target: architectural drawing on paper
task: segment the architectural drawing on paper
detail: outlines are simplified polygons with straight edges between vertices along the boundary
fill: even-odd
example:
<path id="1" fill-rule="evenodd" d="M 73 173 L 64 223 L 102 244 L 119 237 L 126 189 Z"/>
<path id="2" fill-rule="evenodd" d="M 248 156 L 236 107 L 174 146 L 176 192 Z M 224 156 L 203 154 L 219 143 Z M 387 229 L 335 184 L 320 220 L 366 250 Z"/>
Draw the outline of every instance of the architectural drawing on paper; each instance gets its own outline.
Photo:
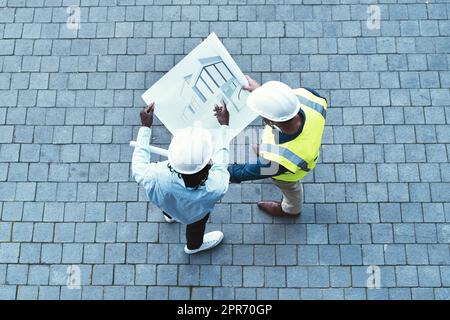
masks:
<path id="1" fill-rule="evenodd" d="M 141 96 L 147 104 L 155 101 L 155 113 L 158 118 L 172 134 L 177 130 L 198 123 L 205 128 L 214 129 L 220 127 L 213 113 L 214 105 L 224 101 L 230 113 L 230 138 L 234 137 L 253 121 L 258 115 L 245 105 L 249 92 L 241 88 L 248 83 L 244 75 L 216 35 L 212 33 Z"/>
<path id="2" fill-rule="evenodd" d="M 185 108 L 183 114 L 183 118 L 187 121 L 193 120 L 198 113 L 203 111 L 204 107 L 209 107 L 218 101 L 217 92 L 220 92 L 224 95 L 222 96 L 229 109 L 233 107 L 237 113 L 244 107 L 243 103 L 239 98 L 239 94 L 242 89 L 240 84 L 219 55 L 214 57 L 202 58 L 198 59 L 200 67 L 198 71 L 185 76 L 181 92 L 181 95 L 188 104 Z"/>

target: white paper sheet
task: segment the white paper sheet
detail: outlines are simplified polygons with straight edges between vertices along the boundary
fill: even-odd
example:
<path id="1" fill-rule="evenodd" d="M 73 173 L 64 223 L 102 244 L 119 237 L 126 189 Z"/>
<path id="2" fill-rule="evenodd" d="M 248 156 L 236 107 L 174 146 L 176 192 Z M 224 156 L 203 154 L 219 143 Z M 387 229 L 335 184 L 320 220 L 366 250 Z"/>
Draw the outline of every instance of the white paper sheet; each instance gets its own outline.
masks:
<path id="1" fill-rule="evenodd" d="M 248 82 L 241 70 L 215 34 L 211 34 L 141 96 L 147 105 L 155 101 L 155 114 L 166 128 L 173 134 L 176 130 L 199 123 L 206 129 L 214 129 L 220 127 L 213 113 L 214 105 L 222 100 L 227 104 L 227 108 L 230 113 L 230 140 L 238 134 L 256 118 L 257 114 L 247 107 L 246 102 L 249 93 L 241 87 L 248 84 Z"/>

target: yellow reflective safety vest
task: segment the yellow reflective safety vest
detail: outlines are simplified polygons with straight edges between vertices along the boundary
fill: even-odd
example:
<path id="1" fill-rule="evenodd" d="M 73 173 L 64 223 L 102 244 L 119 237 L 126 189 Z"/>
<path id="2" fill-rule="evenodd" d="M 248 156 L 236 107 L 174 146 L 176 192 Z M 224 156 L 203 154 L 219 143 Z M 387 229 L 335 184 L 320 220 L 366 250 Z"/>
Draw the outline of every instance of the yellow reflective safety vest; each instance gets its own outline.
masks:
<path id="1" fill-rule="evenodd" d="M 293 90 L 297 96 L 300 107 L 304 115 L 304 123 L 302 132 L 294 139 L 278 145 L 273 129 L 267 125 L 264 130 L 262 140 L 262 144 L 260 147 L 260 155 L 265 159 L 278 163 L 290 171 L 288 171 L 272 178 L 273 179 L 290 182 L 298 181 L 304 178 L 308 172 L 312 170 L 316 165 L 319 155 L 325 123 L 327 106 L 326 99 L 316 96 L 311 92 L 303 88 Z"/>

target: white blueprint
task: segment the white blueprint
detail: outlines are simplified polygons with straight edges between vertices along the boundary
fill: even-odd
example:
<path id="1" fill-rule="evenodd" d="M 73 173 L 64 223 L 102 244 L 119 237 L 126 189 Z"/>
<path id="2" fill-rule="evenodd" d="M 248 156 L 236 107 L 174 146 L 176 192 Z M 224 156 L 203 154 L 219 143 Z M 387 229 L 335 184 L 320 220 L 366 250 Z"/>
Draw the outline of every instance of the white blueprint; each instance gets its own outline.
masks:
<path id="1" fill-rule="evenodd" d="M 173 134 L 178 129 L 198 124 L 207 129 L 215 129 L 220 126 L 213 114 L 214 104 L 223 100 L 227 105 L 230 115 L 230 139 L 234 137 L 252 122 L 258 115 L 247 107 L 246 102 L 249 93 L 241 87 L 247 84 L 246 78 L 226 49 L 213 32 L 208 37 L 142 95 L 142 97 L 146 103 L 155 102 L 155 114 L 166 128 Z"/>

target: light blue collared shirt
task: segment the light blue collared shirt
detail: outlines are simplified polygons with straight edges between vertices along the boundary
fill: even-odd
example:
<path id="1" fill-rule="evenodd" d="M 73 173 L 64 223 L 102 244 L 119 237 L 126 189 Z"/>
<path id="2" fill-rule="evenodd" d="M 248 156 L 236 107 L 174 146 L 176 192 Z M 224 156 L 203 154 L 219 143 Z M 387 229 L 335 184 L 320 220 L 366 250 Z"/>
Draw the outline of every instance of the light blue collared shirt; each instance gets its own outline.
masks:
<path id="1" fill-rule="evenodd" d="M 176 172 L 171 172 L 167 165 L 168 161 L 150 163 L 151 154 L 147 147 L 149 145 L 151 136 L 151 129 L 147 127 L 141 127 L 139 130 L 132 159 L 132 173 L 137 183 L 141 184 L 144 188 L 149 200 L 177 221 L 186 224 L 191 224 L 201 219 L 211 212 L 218 201 L 224 196 L 228 189 L 230 175 L 227 169 L 229 156 L 229 141 L 227 138 L 227 132 L 228 126 L 221 126 L 219 137 L 216 137 L 216 150 L 212 158 L 213 163 L 204 186 L 199 186 L 196 190 L 186 187 L 182 178 L 180 178 Z"/>

